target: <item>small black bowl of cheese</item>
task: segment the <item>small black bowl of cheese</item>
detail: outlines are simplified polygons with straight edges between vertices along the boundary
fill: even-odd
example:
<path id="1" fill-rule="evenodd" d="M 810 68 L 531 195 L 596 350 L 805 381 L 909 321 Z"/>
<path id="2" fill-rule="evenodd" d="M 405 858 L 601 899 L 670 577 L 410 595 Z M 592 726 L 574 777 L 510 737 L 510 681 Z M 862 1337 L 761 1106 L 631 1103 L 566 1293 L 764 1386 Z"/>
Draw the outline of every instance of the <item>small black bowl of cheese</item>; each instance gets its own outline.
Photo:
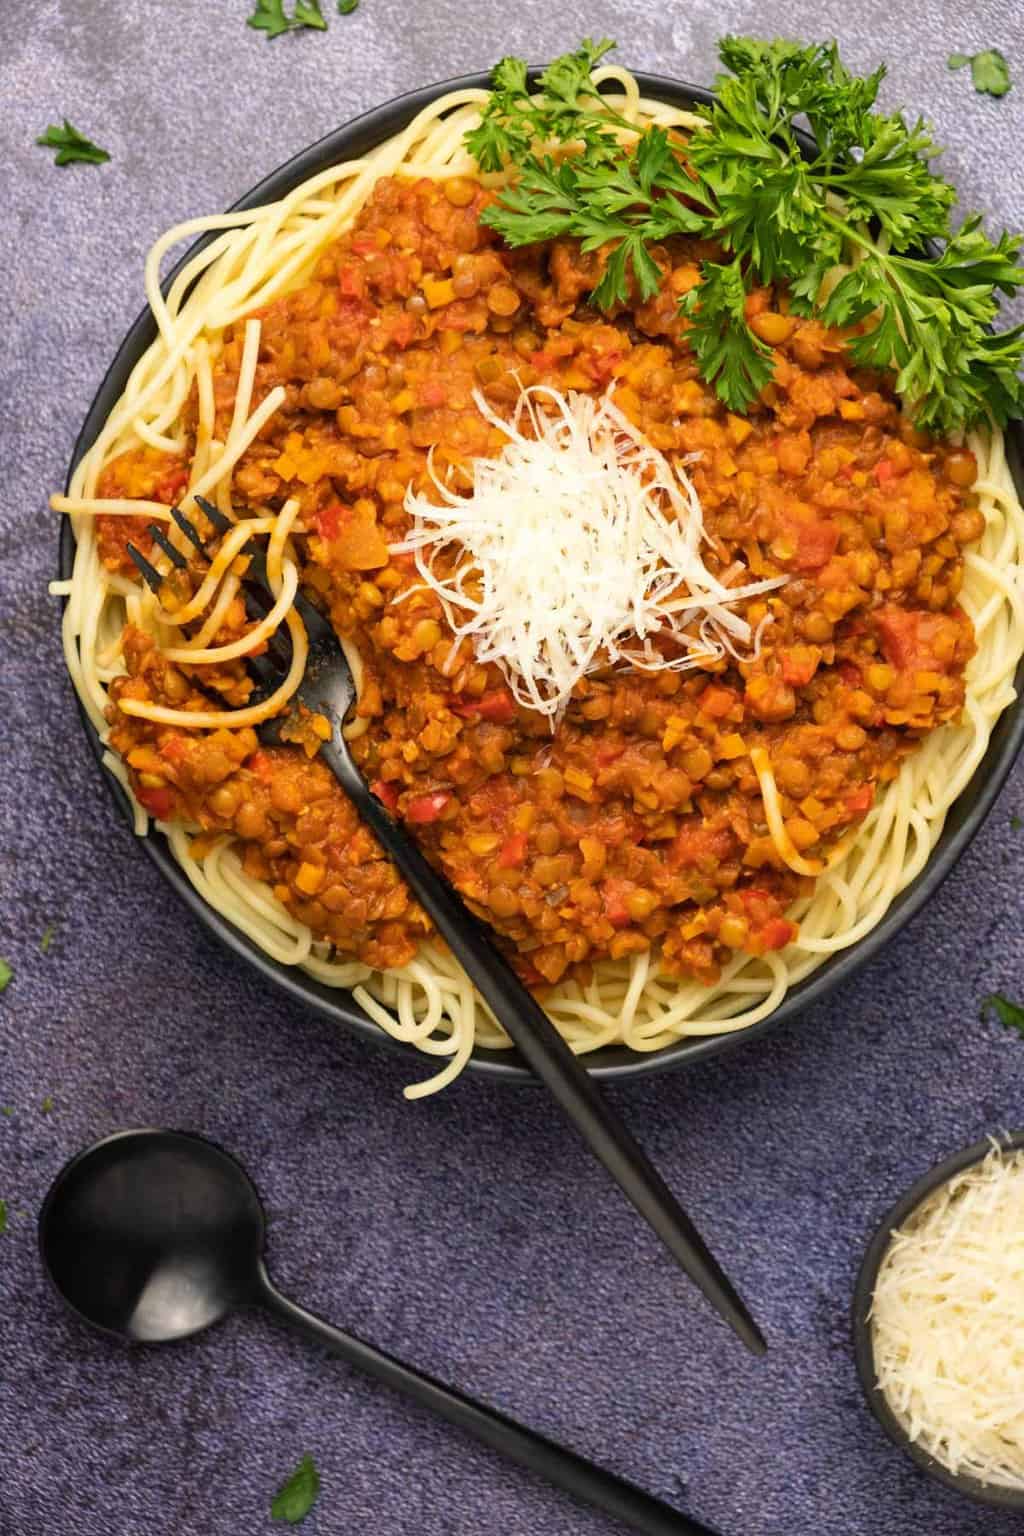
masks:
<path id="1" fill-rule="evenodd" d="M 990 1506 L 1024 1512 L 1024 1132 L 990 1138 L 955 1154 L 921 1177 L 886 1214 L 865 1253 L 854 1294 L 853 1324 L 856 1365 L 869 1406 L 888 1436 L 924 1471 L 951 1489 Z"/>

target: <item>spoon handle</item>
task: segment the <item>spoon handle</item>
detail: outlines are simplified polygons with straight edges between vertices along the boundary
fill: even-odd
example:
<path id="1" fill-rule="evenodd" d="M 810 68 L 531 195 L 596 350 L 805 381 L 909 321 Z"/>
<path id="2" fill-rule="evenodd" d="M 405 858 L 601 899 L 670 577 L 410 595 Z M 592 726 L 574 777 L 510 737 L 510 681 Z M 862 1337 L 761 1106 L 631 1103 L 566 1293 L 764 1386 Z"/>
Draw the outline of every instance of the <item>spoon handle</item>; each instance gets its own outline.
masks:
<path id="1" fill-rule="evenodd" d="M 263 1272 L 259 1300 L 272 1314 L 314 1342 L 341 1356 L 347 1363 L 404 1395 L 581 1500 L 590 1502 L 646 1536 L 715 1536 L 714 1532 L 637 1487 L 521 1424 L 335 1327 L 289 1300 L 278 1292 Z"/>

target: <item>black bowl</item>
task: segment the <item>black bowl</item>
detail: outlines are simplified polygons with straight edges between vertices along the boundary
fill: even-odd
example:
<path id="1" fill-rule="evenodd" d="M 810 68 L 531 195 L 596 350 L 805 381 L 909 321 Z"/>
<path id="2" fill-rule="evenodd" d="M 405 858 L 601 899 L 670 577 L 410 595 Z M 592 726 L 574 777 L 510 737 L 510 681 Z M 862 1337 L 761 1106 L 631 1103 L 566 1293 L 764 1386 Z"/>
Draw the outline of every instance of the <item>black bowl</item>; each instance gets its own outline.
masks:
<path id="1" fill-rule="evenodd" d="M 950 811 L 942 836 L 923 873 L 899 895 L 880 924 L 857 945 L 831 959 L 790 991 L 772 1014 L 746 1030 L 685 1040 L 652 1054 L 633 1052 L 624 1047 L 605 1047 L 586 1059 L 595 1076 L 622 1079 L 682 1067 L 734 1049 L 790 1019 L 843 984 L 910 920 L 947 876 L 980 827 L 1007 776 L 1024 739 L 1024 663 L 1018 673 L 1018 699 L 999 719 L 986 753 L 969 786 Z M 166 880 L 213 934 L 289 997 L 373 1040 L 409 1049 L 387 1035 L 362 1012 L 349 995 L 323 985 L 304 973 L 274 961 L 200 898 L 177 863 L 159 832 L 144 837 L 143 846 Z M 419 111 L 444 92 L 489 85 L 489 75 L 475 74 L 424 87 L 371 110 L 313 144 L 270 175 L 232 207 L 232 212 L 283 197 L 301 182 L 334 163 L 359 156 L 405 127 Z M 69 477 L 123 391 L 132 368 L 157 334 L 148 309 L 137 319 L 122 344 L 91 405 L 74 450 Z M 642 93 L 684 107 L 713 100 L 709 91 L 661 76 L 637 74 Z M 514 1052 L 482 1049 L 474 1052 L 469 1067 L 504 1082 L 535 1081 Z M 1015 422 L 1007 434 L 1007 449 L 1017 488 L 1024 494 L 1024 427 Z M 75 541 L 68 521 L 63 522 L 59 554 L 61 577 L 70 575 Z M 127 797 L 106 769 L 103 774 L 123 813 L 132 821 Z M 209 235 L 196 242 L 165 280 L 165 291 L 183 265 L 215 236 Z M 96 760 L 102 759 L 101 745 L 83 710 L 82 718 Z"/>
<path id="2" fill-rule="evenodd" d="M 923 1201 L 953 1176 L 984 1159 L 992 1149 L 991 1139 L 959 1151 L 923 1175 L 888 1211 L 867 1248 L 855 1286 L 852 1318 L 855 1360 L 859 1378 L 869 1406 L 889 1438 L 914 1461 L 919 1468 L 949 1488 L 990 1507 L 1024 1512 L 1024 1491 L 985 1484 L 970 1475 L 954 1474 L 910 1438 L 890 1407 L 877 1381 L 869 1315 L 879 1272 L 894 1230 L 904 1225 Z M 1024 1148 L 1024 1132 L 998 1136 L 999 1144 L 1009 1150 Z"/>

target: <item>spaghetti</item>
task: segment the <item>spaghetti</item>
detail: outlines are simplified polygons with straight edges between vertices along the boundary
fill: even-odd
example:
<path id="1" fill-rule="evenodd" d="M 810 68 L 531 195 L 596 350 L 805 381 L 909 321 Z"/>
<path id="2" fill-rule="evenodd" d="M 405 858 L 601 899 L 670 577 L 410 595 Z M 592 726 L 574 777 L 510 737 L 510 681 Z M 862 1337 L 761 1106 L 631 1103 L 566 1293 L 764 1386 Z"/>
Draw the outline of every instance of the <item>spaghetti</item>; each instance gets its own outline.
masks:
<path id="1" fill-rule="evenodd" d="M 372 152 L 318 174 L 272 205 L 178 225 L 159 240 L 146 261 L 145 288 L 159 335 L 134 368 L 124 393 L 75 471 L 67 496 L 52 497 L 52 507 L 70 516 L 77 541 L 73 575 L 53 589 L 66 598 L 63 633 L 67 666 L 95 728 L 106 741 L 110 685 L 124 673 L 122 635 L 126 624 L 154 638 L 166 659 L 216 668 L 255 652 L 282 622 L 291 634 L 291 663 L 280 686 L 259 704 L 226 701 L 224 709 L 175 708 L 121 692 L 117 707 L 125 715 L 172 727 L 249 729 L 282 710 L 299 685 L 306 656 L 304 628 L 290 604 L 301 574 L 295 540 L 306 533 L 295 499 L 266 516 L 245 518 L 228 534 L 200 586 L 185 603 L 172 608 L 101 560 L 96 520 L 143 516 L 160 521 L 175 548 L 188 547 L 159 498 L 100 495 L 101 476 L 115 458 L 135 450 L 192 457 L 178 503 L 187 516 L 197 517 L 196 496 L 208 496 L 234 521 L 233 480 L 238 464 L 283 407 L 287 390 L 275 387 L 254 407 L 262 322 L 251 317 L 307 282 L 324 252 L 354 223 L 383 177 L 426 178 L 439 183 L 477 175 L 463 141 L 488 96 L 484 90 L 463 90 L 440 96 L 400 133 Z M 545 1007 L 574 1050 L 582 1054 L 616 1042 L 638 1052 L 654 1052 L 684 1037 L 741 1030 L 770 1014 L 790 987 L 876 926 L 898 893 L 922 871 L 951 807 L 984 755 L 993 724 L 1014 697 L 1013 674 L 1024 647 L 1024 604 L 1019 577 L 1024 551 L 1024 521 L 998 432 L 969 442 L 979 467 L 974 491 L 985 531 L 965 556 L 960 603 L 972 622 L 977 650 L 968 665 L 962 717 L 934 729 L 903 758 L 854 832 L 840 838 L 826 859 L 803 856 L 784 820 L 770 757 L 758 746 L 748 753 L 763 796 L 765 819 L 781 862 L 796 875 L 816 877 L 812 891 L 801 885 L 785 916 L 799 928 L 791 943 L 753 955 L 738 947 L 711 985 L 699 977 L 682 981 L 661 964 L 657 946 L 594 961 L 587 976 L 562 978 L 544 995 Z M 510 1044 L 451 956 L 425 941 L 408 963 L 384 969 L 339 954 L 246 869 L 240 842 L 174 818 L 156 822 L 199 895 L 277 961 L 301 968 L 327 986 L 348 989 L 385 1032 L 438 1059 L 438 1071 L 405 1092 L 412 1098 L 437 1090 L 456 1077 L 475 1047 L 501 1048 Z M 267 537 L 267 570 L 275 603 L 262 624 L 233 642 L 216 642 L 240 587 L 239 556 L 253 533 Z M 621 118 L 636 125 L 691 130 L 698 120 L 682 110 L 641 97 L 634 78 L 617 66 L 595 72 Z M 230 423 L 218 438 L 215 373 L 227 330 L 240 328 L 244 338 Z M 160 264 L 175 245 L 202 234 L 214 236 L 161 293 Z M 122 758 L 108 749 L 103 762 L 132 796 L 138 833 L 150 823 Z M 747 751 L 738 731 L 725 754 Z M 194 402 L 194 432 L 185 427 L 189 402 Z"/>

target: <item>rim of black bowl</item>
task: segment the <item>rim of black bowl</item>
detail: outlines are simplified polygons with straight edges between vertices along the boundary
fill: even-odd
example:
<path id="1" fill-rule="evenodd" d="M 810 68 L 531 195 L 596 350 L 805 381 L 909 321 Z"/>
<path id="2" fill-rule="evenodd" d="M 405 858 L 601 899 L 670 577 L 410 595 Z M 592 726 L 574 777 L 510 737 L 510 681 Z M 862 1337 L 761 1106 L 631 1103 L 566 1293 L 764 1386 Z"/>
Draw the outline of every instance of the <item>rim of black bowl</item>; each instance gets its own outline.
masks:
<path id="1" fill-rule="evenodd" d="M 921 1470 L 953 1490 L 987 1506 L 1024 1512 L 1024 1490 L 983 1483 L 970 1475 L 954 1473 L 915 1442 L 911 1441 L 878 1385 L 869 1315 L 879 1271 L 890 1244 L 893 1231 L 904 1225 L 922 1203 L 950 1178 L 983 1160 L 991 1152 L 994 1141 L 1007 1151 L 1024 1149 L 1024 1132 L 1000 1133 L 957 1152 L 925 1173 L 888 1210 L 868 1245 L 855 1285 L 852 1316 L 855 1363 L 862 1388 L 870 1409 L 890 1440 L 908 1455 Z"/>
<path id="2" fill-rule="evenodd" d="M 793 987 L 770 1015 L 745 1029 L 716 1035 L 691 1037 L 647 1055 L 619 1046 L 605 1047 L 584 1059 L 594 1076 L 619 1080 L 683 1068 L 737 1048 L 785 1022 L 833 992 L 870 960 L 923 906 L 953 868 L 977 832 L 1003 784 L 1024 741 L 1024 659 L 1016 675 L 1017 700 L 1000 715 L 982 762 L 949 814 L 941 837 L 923 872 L 897 897 L 881 922 L 858 943 L 821 965 L 804 981 Z M 414 1049 L 388 1035 L 361 1010 L 348 993 L 329 988 L 303 972 L 273 960 L 200 897 L 172 855 L 163 835 L 152 829 L 140 842 L 163 876 L 209 931 L 288 997 L 376 1042 L 392 1046 L 419 1061 Z M 373 108 L 320 139 L 275 170 L 231 207 L 230 213 L 281 198 L 301 182 L 333 163 L 358 156 L 404 128 L 420 110 L 446 91 L 488 87 L 490 74 L 482 72 L 428 85 Z M 73 451 L 67 480 L 101 428 L 139 358 L 157 334 L 150 311 L 143 310 L 125 337 L 93 400 Z M 683 107 L 714 100 L 709 90 L 664 76 L 638 72 L 634 75 L 643 93 Z M 503 1082 L 536 1082 L 514 1051 L 476 1049 L 467 1068 Z M 130 825 L 133 816 L 126 794 L 102 764 L 103 747 L 76 694 L 80 716 L 105 781 Z M 1024 497 L 1024 425 L 1014 421 L 1006 431 L 1008 461 L 1019 491 Z M 58 566 L 61 577 L 70 576 L 75 540 L 68 519 L 62 520 Z M 216 237 L 210 233 L 193 244 L 162 283 L 165 292 L 185 263 Z"/>

